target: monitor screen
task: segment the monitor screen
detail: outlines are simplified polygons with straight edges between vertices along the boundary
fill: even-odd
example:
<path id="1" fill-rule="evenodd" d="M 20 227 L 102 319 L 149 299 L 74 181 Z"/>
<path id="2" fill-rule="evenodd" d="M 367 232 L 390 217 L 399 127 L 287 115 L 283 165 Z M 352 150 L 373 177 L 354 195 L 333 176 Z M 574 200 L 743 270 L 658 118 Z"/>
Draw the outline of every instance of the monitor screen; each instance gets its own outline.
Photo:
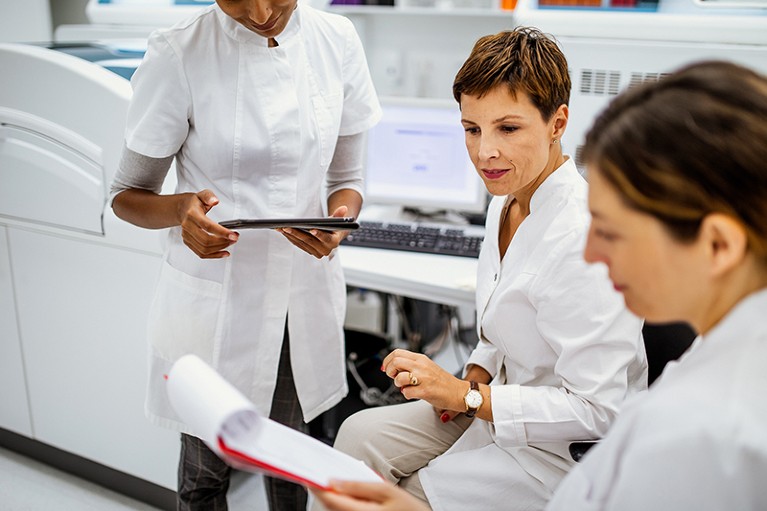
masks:
<path id="1" fill-rule="evenodd" d="M 471 213 L 485 213 L 487 192 L 482 181 L 476 172 L 466 150 L 464 130 L 460 122 L 460 113 L 457 103 L 453 100 L 414 98 L 381 98 L 383 116 L 380 122 L 368 132 L 365 177 L 365 199 L 367 203 L 382 204 L 394 204 L 421 210 L 442 210 Z"/>

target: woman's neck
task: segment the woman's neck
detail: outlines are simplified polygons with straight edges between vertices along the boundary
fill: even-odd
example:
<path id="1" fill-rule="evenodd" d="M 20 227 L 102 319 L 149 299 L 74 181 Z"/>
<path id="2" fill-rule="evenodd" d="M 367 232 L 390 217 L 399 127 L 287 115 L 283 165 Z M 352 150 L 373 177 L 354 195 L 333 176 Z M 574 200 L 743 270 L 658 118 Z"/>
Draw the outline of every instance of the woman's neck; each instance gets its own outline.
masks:
<path id="1" fill-rule="evenodd" d="M 513 194 L 514 198 L 518 204 L 519 214 L 524 218 L 530 214 L 530 204 L 533 196 L 542 183 L 562 165 L 568 159 L 564 157 L 558 144 L 556 146 L 556 152 L 551 155 L 544 170 L 537 176 L 535 180 L 530 183 L 524 188 L 517 191 Z"/>
<path id="2" fill-rule="evenodd" d="M 690 318 L 689 322 L 698 333 L 704 334 L 713 328 L 737 306 L 746 297 L 761 290 L 767 289 L 767 268 L 753 257 L 749 257 L 739 266 L 723 277 L 713 286 L 707 294 L 709 298 L 704 304 L 705 305 L 694 318 Z"/>

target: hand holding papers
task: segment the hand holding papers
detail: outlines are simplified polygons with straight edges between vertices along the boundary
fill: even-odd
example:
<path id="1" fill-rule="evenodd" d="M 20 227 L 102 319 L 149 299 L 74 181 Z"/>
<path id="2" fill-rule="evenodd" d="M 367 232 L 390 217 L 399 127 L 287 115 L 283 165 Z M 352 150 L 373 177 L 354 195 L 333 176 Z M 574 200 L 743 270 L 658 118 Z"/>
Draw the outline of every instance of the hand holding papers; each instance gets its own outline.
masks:
<path id="1" fill-rule="evenodd" d="M 167 390 L 170 401 L 180 417 L 217 455 L 235 468 L 253 472 L 262 472 L 307 486 L 327 490 L 331 479 L 379 482 L 383 479 L 363 463 L 307 435 L 289 428 L 260 415 L 249 400 L 198 357 L 187 354 L 176 362 L 168 375 Z"/>

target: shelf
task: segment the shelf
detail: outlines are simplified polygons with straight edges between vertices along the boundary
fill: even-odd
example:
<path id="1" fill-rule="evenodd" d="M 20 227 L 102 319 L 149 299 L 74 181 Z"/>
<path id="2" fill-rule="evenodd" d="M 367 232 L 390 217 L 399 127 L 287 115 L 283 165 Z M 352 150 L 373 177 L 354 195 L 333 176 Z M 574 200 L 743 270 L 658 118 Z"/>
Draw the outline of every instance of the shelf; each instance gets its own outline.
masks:
<path id="1" fill-rule="evenodd" d="M 464 7 L 442 7 L 438 6 L 432 7 L 388 6 L 348 5 L 329 5 L 327 11 L 345 15 L 402 15 L 425 16 L 444 16 L 497 17 L 501 16 L 512 17 L 515 12 L 494 7 L 490 8 Z"/>
<path id="2" fill-rule="evenodd" d="M 583 37 L 607 39 L 636 39 L 650 41 L 767 45 L 767 16 L 694 14 L 686 13 L 644 12 L 591 11 L 575 13 L 571 10 L 538 9 L 521 9 L 516 14 L 520 24 L 535 26 L 558 37 Z"/>
<path id="3" fill-rule="evenodd" d="M 520 0 L 515 10 L 500 9 L 500 0 L 488 0 L 490 7 L 451 7 L 457 2 L 465 4 L 466 0 L 434 0 L 434 7 L 401 5 L 393 6 L 351 5 L 329 5 L 326 10 L 348 16 L 365 17 L 410 16 L 417 17 L 461 17 L 478 20 L 489 18 L 505 19 L 509 26 L 518 25 L 534 26 L 557 37 L 581 37 L 624 40 L 631 39 L 678 42 L 767 45 L 767 9 L 722 9 L 701 7 L 702 3 L 734 6 L 739 2 L 763 2 L 767 0 L 667 0 L 660 0 L 658 12 L 649 12 L 639 9 L 560 9 L 549 7 L 538 9 L 535 0 Z M 191 14 L 201 7 L 194 5 L 176 5 L 172 7 L 140 7 L 125 5 L 107 5 L 91 0 L 86 9 L 92 23 L 120 26 L 167 26 Z"/>
<path id="4" fill-rule="evenodd" d="M 703 8 L 691 1 L 685 3 L 662 0 L 658 11 L 652 13 L 642 9 L 612 9 L 537 8 L 534 1 L 521 0 L 515 10 L 503 10 L 498 7 L 486 8 L 384 6 L 349 5 L 332 5 L 328 7 L 329 11 L 345 15 L 362 16 L 459 16 L 475 18 L 492 17 L 504 17 L 513 20 L 513 25 L 533 26 L 559 37 L 581 37 L 622 40 L 626 39 L 677 42 L 767 45 L 767 10 L 723 11 Z"/>

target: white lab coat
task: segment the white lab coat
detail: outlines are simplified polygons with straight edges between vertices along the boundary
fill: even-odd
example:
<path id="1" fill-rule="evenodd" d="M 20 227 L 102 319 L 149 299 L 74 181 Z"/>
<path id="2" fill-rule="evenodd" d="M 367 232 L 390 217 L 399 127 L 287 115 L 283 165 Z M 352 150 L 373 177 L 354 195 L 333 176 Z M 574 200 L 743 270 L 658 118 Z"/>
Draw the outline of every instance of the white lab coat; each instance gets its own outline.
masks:
<path id="1" fill-rule="evenodd" d="M 157 158 L 175 154 L 179 193 L 211 189 L 221 201 L 207 215 L 214 219 L 322 216 L 327 203 L 322 189 L 338 136 L 361 133 L 376 123 L 381 114 L 359 37 L 348 19 L 299 5 L 274 48 L 268 48 L 266 39 L 240 26 L 214 4 L 189 20 L 152 35 L 145 58 L 133 77 L 134 94 L 127 118 L 126 145 L 135 152 Z M 293 246 L 281 234 L 270 230 L 243 230 L 228 259 L 202 260 L 183 244 L 179 227 L 169 231 L 168 246 L 149 320 L 151 367 L 146 414 L 156 424 L 187 432 L 168 402 L 163 377 L 176 359 L 189 352 L 200 356 L 254 402 L 261 414 L 269 415 L 286 319 L 288 324 L 294 381 L 305 420 L 310 420 L 337 403 L 347 392 L 342 328 L 345 312 L 345 285 L 339 257 L 318 260 Z"/>
<path id="2" fill-rule="evenodd" d="M 597 438 L 605 434 L 626 398 L 646 388 L 647 369 L 639 319 L 626 310 L 622 296 L 613 289 L 604 266 L 586 264 L 582 254 L 590 220 L 587 205 L 587 185 L 570 158 L 541 184 L 531 199 L 531 213 L 518 228 L 501 262 L 498 244 L 499 220 L 506 197 L 494 197 L 489 206 L 485 241 L 479 258 L 476 299 L 480 342 L 466 364 L 478 364 L 493 375 L 491 397 L 494 423 L 476 419 L 462 437 L 446 452 L 418 473 L 431 506 L 436 510 L 497 509 L 540 509 L 573 463 L 568 452 L 569 441 Z"/>
<path id="3" fill-rule="evenodd" d="M 669 363 L 661 376 L 647 393 L 632 400 L 607 436 L 593 449 L 562 483 L 550 505 L 550 510 L 583 511 L 587 510 L 646 511 L 702 511 L 715 510 L 762 511 L 767 509 L 767 355 L 767 289 L 746 297 L 712 330 L 698 339 L 678 361 Z"/>

